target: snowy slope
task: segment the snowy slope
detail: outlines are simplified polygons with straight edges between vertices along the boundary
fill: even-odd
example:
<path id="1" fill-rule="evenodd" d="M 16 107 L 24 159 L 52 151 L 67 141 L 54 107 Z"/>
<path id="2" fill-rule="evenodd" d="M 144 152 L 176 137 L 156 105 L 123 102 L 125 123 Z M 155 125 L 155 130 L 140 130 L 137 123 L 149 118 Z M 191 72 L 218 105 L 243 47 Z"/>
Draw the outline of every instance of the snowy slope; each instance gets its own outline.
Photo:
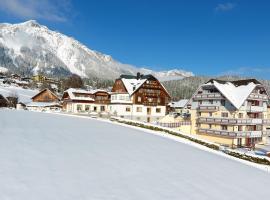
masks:
<path id="1" fill-rule="evenodd" d="M 71 73 L 77 74 L 83 77 L 91 77 L 93 76 L 101 78 L 112 79 L 116 78 L 121 74 L 131 74 L 135 75 L 138 71 L 145 72 L 149 72 L 161 79 L 171 79 L 169 78 L 178 79 L 193 75 L 192 73 L 181 70 L 173 70 L 161 72 L 157 72 L 150 70 L 137 68 L 131 65 L 121 63 L 115 60 L 110 56 L 92 50 L 88 48 L 74 39 L 57 32 L 49 30 L 46 26 L 43 26 L 32 20 L 18 24 L 8 24 L 6 23 L 0 24 L 0 67 L 5 67 L 12 71 L 18 71 L 22 73 L 37 73 L 41 72 L 56 76 L 64 76 Z"/>
<path id="2" fill-rule="evenodd" d="M 260 170 L 220 156 L 197 149 L 191 146 L 130 128 L 95 120 L 40 113 L 21 111 L 0 110 L 0 199 L 16 200 L 20 199 L 35 200 L 87 200 L 91 199 L 106 200 L 110 199 L 121 200 L 177 200 L 181 199 L 220 200 L 240 199 L 251 200 L 258 199 L 262 200 L 269 199 L 270 193 L 269 187 L 270 183 L 270 175 Z"/>
<path id="3" fill-rule="evenodd" d="M 28 103 L 32 101 L 31 98 L 39 92 L 38 90 L 24 89 L 20 87 L 4 85 L 0 85 L 0 94 L 6 97 L 11 96 L 18 96 L 18 101 L 24 103 Z"/>

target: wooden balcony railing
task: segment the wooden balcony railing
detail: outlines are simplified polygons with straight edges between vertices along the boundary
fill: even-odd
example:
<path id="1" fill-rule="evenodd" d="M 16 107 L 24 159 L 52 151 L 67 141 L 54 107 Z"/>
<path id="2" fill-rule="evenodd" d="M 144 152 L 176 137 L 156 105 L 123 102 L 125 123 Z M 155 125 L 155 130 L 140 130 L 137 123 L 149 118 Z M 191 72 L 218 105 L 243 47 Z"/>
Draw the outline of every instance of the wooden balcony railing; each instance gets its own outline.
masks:
<path id="1" fill-rule="evenodd" d="M 219 107 L 217 106 L 206 106 L 200 105 L 198 108 L 199 111 L 218 111 L 219 109 Z"/>
<path id="2" fill-rule="evenodd" d="M 199 128 L 198 131 L 199 133 L 204 134 L 218 135 L 221 136 L 234 138 L 241 137 L 246 137 L 250 138 L 255 137 L 261 137 L 263 135 L 263 131 L 229 131 L 223 130 L 207 129 Z"/>
<path id="3" fill-rule="evenodd" d="M 210 93 L 208 94 L 196 94 L 194 97 L 194 99 L 223 99 L 224 97 L 219 93 Z"/>
<path id="4" fill-rule="evenodd" d="M 199 117 L 198 120 L 199 123 L 214 124 L 223 124 L 240 125 L 249 125 L 262 124 L 263 122 L 263 120 L 261 119 L 243 119 L 227 118 L 223 118 L 205 117 Z"/>
<path id="5" fill-rule="evenodd" d="M 268 96 L 264 94 L 257 94 L 251 93 L 248 98 L 249 99 L 253 99 L 264 100 L 268 100 Z"/>

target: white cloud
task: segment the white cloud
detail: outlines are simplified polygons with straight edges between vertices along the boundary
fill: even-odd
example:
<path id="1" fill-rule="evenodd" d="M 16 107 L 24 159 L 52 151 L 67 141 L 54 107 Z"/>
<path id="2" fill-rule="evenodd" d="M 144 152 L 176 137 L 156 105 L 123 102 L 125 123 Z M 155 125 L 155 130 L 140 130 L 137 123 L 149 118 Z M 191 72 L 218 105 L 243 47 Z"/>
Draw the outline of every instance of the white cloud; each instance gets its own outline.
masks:
<path id="1" fill-rule="evenodd" d="M 55 1 L 51 0 L 0 0 L 0 10 L 1 10 L 6 13 L 19 18 L 24 19 L 43 19 L 51 21 L 57 21 L 62 22 L 67 20 L 67 13 L 69 10 L 71 5 L 70 0 L 59 0 Z"/>
<path id="2" fill-rule="evenodd" d="M 224 4 L 219 4 L 215 7 L 215 11 L 219 11 L 224 12 L 229 11 L 235 8 L 236 4 L 234 3 L 222 3 Z"/>

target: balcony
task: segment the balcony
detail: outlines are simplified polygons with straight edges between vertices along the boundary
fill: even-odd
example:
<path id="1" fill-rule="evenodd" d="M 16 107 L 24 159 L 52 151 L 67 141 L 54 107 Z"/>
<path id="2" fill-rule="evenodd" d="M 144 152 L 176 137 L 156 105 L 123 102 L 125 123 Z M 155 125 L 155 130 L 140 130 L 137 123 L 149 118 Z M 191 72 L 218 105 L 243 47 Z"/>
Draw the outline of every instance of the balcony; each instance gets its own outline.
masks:
<path id="1" fill-rule="evenodd" d="M 263 131 L 262 132 L 263 136 L 270 136 L 270 130 L 265 130 Z"/>
<path id="2" fill-rule="evenodd" d="M 217 106 L 204 106 L 200 105 L 198 108 L 199 111 L 218 111 L 219 109 L 219 107 Z"/>
<path id="3" fill-rule="evenodd" d="M 248 98 L 248 99 L 259 100 L 268 100 L 268 96 L 264 94 L 257 94 L 251 93 L 249 97 Z"/>
<path id="4" fill-rule="evenodd" d="M 194 97 L 195 100 L 208 99 L 223 99 L 224 97 L 219 93 L 211 93 L 207 94 L 196 94 Z"/>
<path id="5" fill-rule="evenodd" d="M 270 125 L 270 119 L 263 119 L 263 124 L 266 125 Z"/>
<path id="6" fill-rule="evenodd" d="M 247 106 L 247 112 L 262 112 L 266 111 L 265 108 L 266 107 L 260 106 Z"/>
<path id="7" fill-rule="evenodd" d="M 124 103 L 132 103 L 132 101 L 129 95 L 127 94 L 113 94 L 111 97 L 111 103 L 121 103 L 119 104 Z"/>
<path id="8" fill-rule="evenodd" d="M 205 129 L 200 128 L 199 127 L 198 132 L 202 134 L 207 134 L 220 136 L 233 138 L 244 137 L 250 138 L 257 137 L 261 137 L 263 135 L 263 131 L 229 131 L 223 130 Z"/>
<path id="9" fill-rule="evenodd" d="M 262 119 L 245 119 L 227 118 L 223 118 L 205 117 L 200 117 L 198 120 L 199 123 L 212 124 L 216 124 L 229 125 L 227 124 L 236 125 L 249 125 L 262 124 Z"/>

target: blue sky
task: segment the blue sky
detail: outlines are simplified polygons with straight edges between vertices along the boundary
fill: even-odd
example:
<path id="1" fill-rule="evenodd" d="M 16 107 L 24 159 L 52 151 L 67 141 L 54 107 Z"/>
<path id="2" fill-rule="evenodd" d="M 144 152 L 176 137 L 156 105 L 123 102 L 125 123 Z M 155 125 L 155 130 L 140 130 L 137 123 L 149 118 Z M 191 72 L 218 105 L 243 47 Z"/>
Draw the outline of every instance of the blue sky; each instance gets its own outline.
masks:
<path id="1" fill-rule="evenodd" d="M 164 70 L 176 68 L 190 71 L 198 75 L 213 75 L 236 74 L 270 79 L 270 1 L 264 0 L 257 1 L 253 0 L 234 0 L 230 1 L 208 0 L 162 0 L 91 0 L 87 1 L 55 0 L 0 0 L 0 21 L 13 23 L 32 19 L 36 19 L 40 23 L 73 37 L 92 49 L 108 54 L 120 62 L 142 67 L 147 67 L 158 70 Z"/>

